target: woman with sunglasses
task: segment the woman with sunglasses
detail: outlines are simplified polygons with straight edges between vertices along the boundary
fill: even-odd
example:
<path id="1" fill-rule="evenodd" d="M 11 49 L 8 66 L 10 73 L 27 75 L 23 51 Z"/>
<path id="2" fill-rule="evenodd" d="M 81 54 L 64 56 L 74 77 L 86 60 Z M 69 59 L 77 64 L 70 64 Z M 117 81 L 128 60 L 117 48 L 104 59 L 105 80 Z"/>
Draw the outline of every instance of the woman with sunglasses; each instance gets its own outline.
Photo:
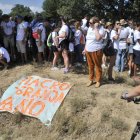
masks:
<path id="1" fill-rule="evenodd" d="M 90 25 L 89 29 L 88 30 L 86 38 L 86 42 L 85 51 L 87 59 L 89 71 L 89 80 L 90 80 L 88 84 L 87 83 L 87 87 L 88 87 L 94 84 L 96 82 L 95 88 L 96 86 L 96 88 L 100 87 L 101 83 L 102 69 L 101 67 L 102 63 L 102 58 L 103 54 L 102 50 L 103 46 L 103 40 L 104 32 L 103 28 L 101 28 L 99 24 L 99 20 L 98 17 L 95 17 L 91 18 L 89 23 Z M 95 67 L 95 72 L 94 70 Z M 96 76 L 96 80 L 95 78 Z M 95 79 L 95 82 L 94 81 Z"/>

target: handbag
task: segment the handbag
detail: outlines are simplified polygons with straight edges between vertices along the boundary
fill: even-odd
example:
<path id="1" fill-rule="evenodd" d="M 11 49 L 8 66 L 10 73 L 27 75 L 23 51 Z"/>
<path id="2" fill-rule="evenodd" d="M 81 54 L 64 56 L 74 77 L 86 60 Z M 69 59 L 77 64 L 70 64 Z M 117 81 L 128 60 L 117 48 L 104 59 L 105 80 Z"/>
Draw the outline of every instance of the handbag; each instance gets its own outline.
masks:
<path id="1" fill-rule="evenodd" d="M 109 36 L 109 34 L 107 31 L 107 41 L 103 49 L 103 54 L 104 52 L 105 56 L 111 56 L 115 55 L 114 43 L 115 42 L 111 40 Z"/>

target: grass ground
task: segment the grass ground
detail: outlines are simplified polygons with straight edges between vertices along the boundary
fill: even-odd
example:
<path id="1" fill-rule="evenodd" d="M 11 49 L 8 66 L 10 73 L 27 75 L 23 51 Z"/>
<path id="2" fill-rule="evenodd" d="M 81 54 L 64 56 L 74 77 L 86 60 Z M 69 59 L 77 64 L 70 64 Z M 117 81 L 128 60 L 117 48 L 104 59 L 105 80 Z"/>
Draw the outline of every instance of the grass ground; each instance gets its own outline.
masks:
<path id="1" fill-rule="evenodd" d="M 124 73 L 121 75 L 116 74 L 116 83 L 114 84 L 108 82 L 104 74 L 104 79 L 103 84 L 99 89 L 95 89 L 94 85 L 88 88 L 85 86 L 88 81 L 88 76 L 83 70 L 83 74 L 77 69 L 76 73 L 74 72 L 65 75 L 60 71 L 53 72 L 47 65 L 42 68 L 36 68 L 32 65 L 28 65 L 22 66 L 18 66 L 10 69 L 6 71 L 0 71 L 0 96 L 2 96 L 3 92 L 15 81 L 24 76 L 35 75 L 43 77 L 49 78 L 63 82 L 63 81 L 70 82 L 73 86 L 63 103 L 57 112 L 52 122 L 52 124 L 49 128 L 43 125 L 39 120 L 25 116 L 22 116 L 21 122 L 17 120 L 20 114 L 13 115 L 9 113 L 0 113 L 0 140 L 63 140 L 129 140 L 136 124 L 140 120 L 140 116 L 139 112 L 140 110 L 140 106 L 133 103 L 128 103 L 120 99 L 121 94 L 125 91 L 129 90 L 135 86 L 135 82 L 132 80 Z"/>

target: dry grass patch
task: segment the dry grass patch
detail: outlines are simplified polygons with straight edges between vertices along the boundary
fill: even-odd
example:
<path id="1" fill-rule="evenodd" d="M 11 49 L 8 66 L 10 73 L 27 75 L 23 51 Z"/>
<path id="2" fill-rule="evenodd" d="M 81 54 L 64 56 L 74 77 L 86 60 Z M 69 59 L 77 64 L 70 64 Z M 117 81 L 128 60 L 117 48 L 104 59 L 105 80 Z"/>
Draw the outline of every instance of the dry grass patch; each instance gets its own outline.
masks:
<path id="1" fill-rule="evenodd" d="M 88 104 L 89 103 L 82 98 L 75 98 L 71 100 L 71 102 L 72 108 L 71 106 L 73 114 L 75 114 L 79 112 L 81 112 L 85 109 L 87 108 Z"/>
<path id="2" fill-rule="evenodd" d="M 129 130 L 129 126 L 125 121 L 120 118 L 112 118 L 111 124 L 112 122 L 112 128 L 115 129 L 119 130 L 120 131 L 128 131 Z"/>

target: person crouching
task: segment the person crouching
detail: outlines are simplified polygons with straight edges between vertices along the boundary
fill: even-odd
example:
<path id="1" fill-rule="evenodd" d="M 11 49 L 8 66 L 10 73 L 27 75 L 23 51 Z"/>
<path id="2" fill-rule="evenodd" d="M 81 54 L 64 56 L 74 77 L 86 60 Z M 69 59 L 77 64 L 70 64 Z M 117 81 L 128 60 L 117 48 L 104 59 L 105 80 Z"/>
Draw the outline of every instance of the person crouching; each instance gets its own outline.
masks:
<path id="1" fill-rule="evenodd" d="M 2 64 L 6 70 L 8 67 L 9 62 L 10 64 L 10 57 L 8 52 L 5 48 L 0 45 L 0 66 Z"/>

